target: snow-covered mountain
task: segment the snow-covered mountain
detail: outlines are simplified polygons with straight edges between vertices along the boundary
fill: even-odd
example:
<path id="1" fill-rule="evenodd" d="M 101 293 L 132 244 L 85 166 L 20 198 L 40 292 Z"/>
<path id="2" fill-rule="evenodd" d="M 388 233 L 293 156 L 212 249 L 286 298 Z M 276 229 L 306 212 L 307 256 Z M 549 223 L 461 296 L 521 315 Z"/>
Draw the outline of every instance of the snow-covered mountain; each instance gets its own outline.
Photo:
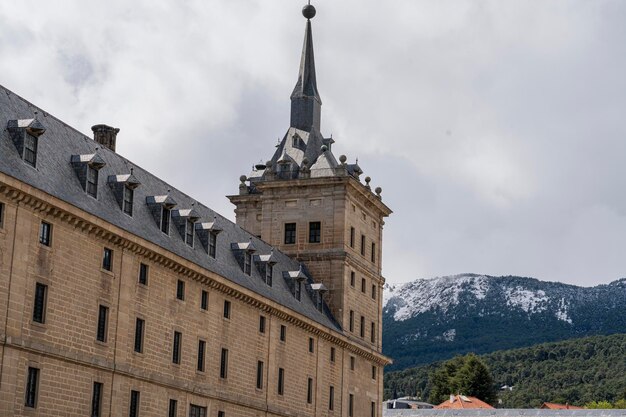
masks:
<path id="1" fill-rule="evenodd" d="M 626 278 L 609 284 L 589 288 L 514 276 L 499 277 L 471 274 L 460 275 L 418 280 L 401 285 L 385 285 L 383 319 L 384 324 L 383 351 L 395 360 L 391 369 L 400 369 L 411 365 L 427 363 L 471 351 L 482 353 L 595 334 L 626 333 Z"/>

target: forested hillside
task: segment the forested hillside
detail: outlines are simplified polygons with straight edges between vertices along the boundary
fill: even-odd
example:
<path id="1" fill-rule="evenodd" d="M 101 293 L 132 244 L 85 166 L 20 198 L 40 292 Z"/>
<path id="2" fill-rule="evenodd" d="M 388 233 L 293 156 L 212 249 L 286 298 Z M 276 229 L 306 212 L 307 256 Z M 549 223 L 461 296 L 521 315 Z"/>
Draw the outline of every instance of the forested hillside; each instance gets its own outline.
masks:
<path id="1" fill-rule="evenodd" d="M 387 286 L 383 314 L 383 352 L 394 359 L 394 364 L 387 370 L 397 370 L 412 366 L 448 359 L 456 355 L 471 352 L 480 354 L 587 336 L 626 333 L 626 279 L 589 288 L 514 276 L 496 277 L 469 274 L 418 280 L 403 285 Z"/>
<path id="2" fill-rule="evenodd" d="M 619 334 L 608 336 L 596 336 L 553 343 L 542 344 L 526 348 L 494 352 L 480 357 L 489 367 L 499 392 L 500 408 L 535 408 L 546 402 L 568 403 L 574 405 L 583 405 L 592 401 L 606 401 L 613 402 L 626 397 L 626 334 Z M 416 395 L 426 400 L 430 393 L 429 377 L 439 364 L 431 364 L 386 374 L 384 383 L 386 399 L 393 396 Z M 513 389 L 499 389 L 504 386 L 509 386 Z"/>

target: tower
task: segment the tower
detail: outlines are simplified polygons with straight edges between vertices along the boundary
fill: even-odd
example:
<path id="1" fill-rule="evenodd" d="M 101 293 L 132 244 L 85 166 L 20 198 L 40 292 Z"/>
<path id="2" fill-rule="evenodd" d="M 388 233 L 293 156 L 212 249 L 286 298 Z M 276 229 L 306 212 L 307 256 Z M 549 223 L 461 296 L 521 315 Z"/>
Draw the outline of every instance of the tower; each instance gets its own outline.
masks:
<path id="1" fill-rule="evenodd" d="M 303 47 L 297 81 L 291 96 L 290 126 L 271 158 L 266 164 L 258 164 L 249 176 L 241 176 L 238 195 L 229 196 L 230 201 L 234 204 L 237 224 L 300 262 L 310 273 L 323 292 L 323 296 L 334 316 L 350 339 L 374 351 L 381 352 L 382 292 L 384 279 L 381 273 L 382 233 L 385 218 L 392 212 L 382 201 L 380 187 L 372 193 L 369 176 L 361 183 L 362 170 L 357 163 L 348 164 L 344 154 L 337 160 L 332 151 L 333 139 L 324 137 L 320 131 L 322 102 L 317 88 L 311 22 L 316 13 L 314 6 L 308 5 L 302 9 L 306 22 Z"/>

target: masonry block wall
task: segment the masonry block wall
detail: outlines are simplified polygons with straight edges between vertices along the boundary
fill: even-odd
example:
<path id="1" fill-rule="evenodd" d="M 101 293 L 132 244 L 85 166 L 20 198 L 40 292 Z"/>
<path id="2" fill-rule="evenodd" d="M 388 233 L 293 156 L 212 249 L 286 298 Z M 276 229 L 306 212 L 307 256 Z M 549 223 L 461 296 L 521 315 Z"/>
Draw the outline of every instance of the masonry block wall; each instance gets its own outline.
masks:
<path id="1" fill-rule="evenodd" d="M 3 211 L 0 226 L 0 414 L 20 416 L 91 416 L 95 383 L 101 383 L 100 416 L 129 415 L 131 391 L 137 391 L 139 416 L 166 415 L 172 399 L 177 402 L 177 416 L 189 415 L 191 406 L 206 407 L 207 415 L 216 417 L 221 410 L 228 416 L 349 416 L 349 395 L 353 395 L 352 416 L 370 416 L 372 402 L 378 411 L 382 398 L 382 367 L 387 359 L 376 353 L 379 345 L 357 347 L 350 337 L 329 329 L 277 303 L 239 287 L 228 280 L 46 194 L 1 174 L 0 179 L 0 202 Z M 372 301 L 358 289 L 345 288 L 343 302 L 347 305 L 372 304 L 360 311 L 375 318 L 380 296 Z M 27 404 L 29 368 L 38 369 L 35 404 Z M 318 263 L 330 274 L 342 274 L 350 259 Z M 34 319 L 38 294 L 37 284 L 46 286 L 42 320 Z M 52 226 L 49 244 L 40 243 L 39 235 L 42 221 Z M 101 306 L 107 309 L 104 340 L 97 340 Z M 337 234 L 323 227 L 323 240 L 332 239 L 333 245 L 344 240 L 344 231 Z M 180 333 L 180 363 L 173 362 L 175 331 Z M 136 351 L 137 318 L 144 321 L 140 352 Z M 111 271 L 103 267 L 104 248 L 112 250 Z M 141 263 L 147 266 L 147 283 L 139 283 Z M 204 365 L 199 369 L 199 342 L 204 342 Z M 370 237 L 379 232 L 368 223 L 362 225 Z M 202 291 L 208 292 L 207 309 L 202 308 Z M 256 385 L 259 362 L 263 367 L 260 384 Z M 283 369 L 282 395 L 279 391 L 279 369 Z M 182 300 L 178 296 L 179 280 L 184 286 Z M 309 379 L 313 380 L 311 397 L 307 399 Z M 222 362 L 223 350 L 227 350 L 226 371 Z M 264 332 L 260 327 L 261 316 L 265 318 Z M 358 271 L 366 276 L 369 266 Z M 332 215 L 345 216 L 332 208 Z M 231 307 L 225 318 L 225 303 Z M 334 399 L 330 405 L 331 386 Z"/>

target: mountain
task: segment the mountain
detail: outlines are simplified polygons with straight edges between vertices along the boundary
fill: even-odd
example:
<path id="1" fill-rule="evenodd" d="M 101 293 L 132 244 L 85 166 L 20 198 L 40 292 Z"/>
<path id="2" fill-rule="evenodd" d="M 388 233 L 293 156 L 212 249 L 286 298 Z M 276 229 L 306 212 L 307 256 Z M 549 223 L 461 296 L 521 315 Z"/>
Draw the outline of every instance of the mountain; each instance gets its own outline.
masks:
<path id="1" fill-rule="evenodd" d="M 495 352 L 480 357 L 490 370 L 496 384 L 499 388 L 500 408 L 536 408 L 544 402 L 566 403 L 581 406 L 592 401 L 608 401 L 612 403 L 626 398 L 626 333 L 607 336 L 595 336 L 537 345 L 531 347 Z M 386 374 L 384 379 L 385 399 L 392 396 L 417 395 L 422 398 L 428 398 L 431 388 L 429 377 L 440 364 L 430 364 Z"/>
<path id="2" fill-rule="evenodd" d="M 400 285 L 386 285 L 383 309 L 383 352 L 394 359 L 394 364 L 386 370 L 395 370 L 446 359 L 469 352 L 482 353 L 534 345 L 541 343 L 600 334 L 626 333 L 626 278 L 608 284 L 591 287 L 582 287 L 554 282 L 546 282 L 531 278 L 511 276 L 496 277 L 472 274 L 460 275 L 418 280 Z"/>

